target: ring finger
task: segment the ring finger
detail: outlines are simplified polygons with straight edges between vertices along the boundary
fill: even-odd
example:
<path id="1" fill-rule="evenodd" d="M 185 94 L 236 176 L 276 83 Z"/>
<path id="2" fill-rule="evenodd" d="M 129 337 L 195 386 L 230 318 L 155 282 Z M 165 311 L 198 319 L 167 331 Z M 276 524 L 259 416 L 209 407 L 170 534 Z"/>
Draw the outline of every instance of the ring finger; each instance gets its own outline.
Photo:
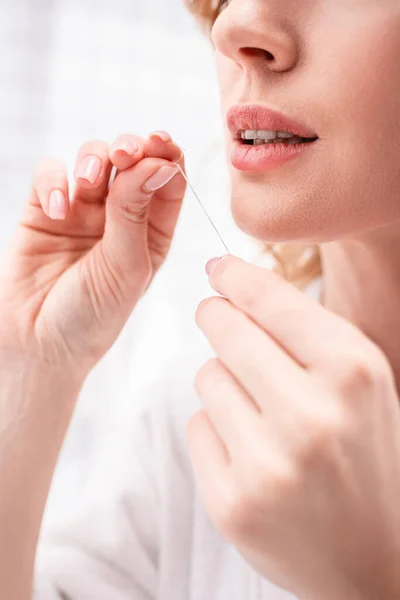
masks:
<path id="1" fill-rule="evenodd" d="M 196 375 L 195 388 L 209 417 L 225 446 L 230 457 L 234 460 L 239 452 L 241 456 L 245 450 L 252 446 L 262 433 L 262 421 L 259 409 L 238 382 L 217 357 L 206 362 Z"/>
<path id="2" fill-rule="evenodd" d="M 282 401 L 293 396 L 293 392 L 303 387 L 307 378 L 306 372 L 264 331 L 246 315 L 227 300 L 219 297 L 214 297 L 200 303 L 196 313 L 196 323 L 206 336 L 214 351 L 262 411 L 269 410 L 272 397 L 274 403 Z"/>

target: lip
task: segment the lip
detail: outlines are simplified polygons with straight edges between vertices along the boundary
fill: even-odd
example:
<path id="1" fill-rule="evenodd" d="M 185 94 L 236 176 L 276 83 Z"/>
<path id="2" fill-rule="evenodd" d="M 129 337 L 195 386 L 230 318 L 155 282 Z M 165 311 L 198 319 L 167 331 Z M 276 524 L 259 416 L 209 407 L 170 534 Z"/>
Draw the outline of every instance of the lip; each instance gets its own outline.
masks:
<path id="1" fill-rule="evenodd" d="M 245 144 L 241 141 L 240 132 L 247 130 L 267 130 L 289 132 L 303 138 L 318 138 L 317 133 L 291 118 L 260 105 L 248 105 L 234 106 L 227 112 L 227 126 L 234 140 L 234 144 L 231 159 L 232 165 L 239 170 L 251 172 L 265 171 L 281 165 L 299 156 L 314 147 L 317 142 L 308 142 L 296 144 L 276 143 L 256 146 Z"/>
<path id="2" fill-rule="evenodd" d="M 318 137 L 316 132 L 286 116 L 261 105 L 248 105 L 234 106 L 230 108 L 227 114 L 227 125 L 234 138 L 237 139 L 240 131 L 247 130 L 267 130 L 288 132 L 303 138 L 313 138 Z"/>
<path id="3" fill-rule="evenodd" d="M 278 143 L 255 146 L 247 145 L 237 140 L 235 140 L 231 156 L 231 160 L 232 166 L 238 170 L 254 173 L 268 171 L 284 164 L 310 151 L 316 146 L 317 142 L 293 144 Z"/>

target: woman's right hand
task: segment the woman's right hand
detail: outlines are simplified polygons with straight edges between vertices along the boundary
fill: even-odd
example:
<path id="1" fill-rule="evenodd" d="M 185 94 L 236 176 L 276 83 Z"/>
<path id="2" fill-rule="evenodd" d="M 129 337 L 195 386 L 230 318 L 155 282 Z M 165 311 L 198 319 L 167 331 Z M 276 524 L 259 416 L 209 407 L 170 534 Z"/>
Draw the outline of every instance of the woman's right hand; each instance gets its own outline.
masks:
<path id="1" fill-rule="evenodd" d="M 114 343 L 134 307 L 147 289 L 166 257 L 170 247 L 185 191 L 186 182 L 174 163 L 185 166 L 182 152 L 166 133 L 162 132 L 145 139 L 134 136 L 120 136 L 112 146 L 100 141 L 89 142 L 80 149 L 74 174 L 77 184 L 73 197 L 69 199 L 68 182 L 64 165 L 54 160 L 42 162 L 37 168 L 26 210 L 4 261 L 0 275 L 0 312 L 1 318 L 0 351 L 39 359 L 56 366 L 70 365 L 87 373 Z M 115 180 L 109 188 L 110 173 L 114 165 L 118 170 Z M 55 203 L 50 206 L 50 196 Z"/>

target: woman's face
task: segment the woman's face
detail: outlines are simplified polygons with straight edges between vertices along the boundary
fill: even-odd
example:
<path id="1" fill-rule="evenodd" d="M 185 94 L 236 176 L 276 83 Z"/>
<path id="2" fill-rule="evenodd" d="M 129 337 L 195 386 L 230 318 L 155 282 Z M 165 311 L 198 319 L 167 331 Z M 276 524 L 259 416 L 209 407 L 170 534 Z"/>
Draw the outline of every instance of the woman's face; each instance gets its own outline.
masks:
<path id="1" fill-rule="evenodd" d="M 400 0 L 230 0 L 224 7 L 213 28 L 212 36 L 215 47 L 224 116 L 235 105 L 262 105 L 293 119 L 318 135 L 318 140 L 310 144 L 293 159 L 271 168 L 256 171 L 232 166 L 232 211 L 237 224 L 248 234 L 258 239 L 273 242 L 290 240 L 324 242 L 355 235 L 400 222 Z M 226 127 L 229 155 L 239 142 Z M 251 148 L 251 153 L 266 151 L 264 146 Z"/>

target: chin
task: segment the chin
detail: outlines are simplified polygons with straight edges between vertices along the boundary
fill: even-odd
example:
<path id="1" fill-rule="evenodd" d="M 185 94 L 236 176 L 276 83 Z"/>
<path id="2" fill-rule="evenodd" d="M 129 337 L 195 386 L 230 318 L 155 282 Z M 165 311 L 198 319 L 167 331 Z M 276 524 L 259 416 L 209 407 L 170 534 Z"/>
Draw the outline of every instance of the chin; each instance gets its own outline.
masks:
<path id="1" fill-rule="evenodd" d="M 327 240 L 329 236 L 326 229 L 321 239 L 321 230 L 323 218 L 321 213 L 315 219 L 315 203 L 309 198 L 298 198 L 291 195 L 291 202 L 287 201 L 287 195 L 269 190 L 263 193 L 258 186 L 256 190 L 236 190 L 232 192 L 231 203 L 232 216 L 237 226 L 247 235 L 257 240 L 270 243 L 293 242 L 299 242 L 316 243 Z"/>
<path id="2" fill-rule="evenodd" d="M 264 173 L 247 173 L 235 169 L 231 169 L 231 212 L 236 225 L 247 235 L 259 241 L 270 243 L 296 242 L 313 244 L 332 240 L 332 236 L 340 234 L 342 223 L 347 219 L 339 213 L 343 208 L 343 202 L 336 199 L 340 192 L 332 176 L 322 177 L 326 171 L 323 166 L 308 168 L 303 163 L 291 165 Z M 338 227 L 333 228 L 331 223 L 336 223 Z"/>
<path id="3" fill-rule="evenodd" d="M 380 215 L 368 213 L 365 209 L 368 204 L 360 205 L 346 201 L 347 194 L 339 195 L 332 192 L 332 187 L 327 185 L 307 188 L 297 188 L 295 193 L 291 187 L 267 185 L 253 181 L 234 185 L 232 189 L 231 208 L 232 216 L 236 224 L 246 235 L 260 241 L 272 243 L 294 242 L 312 244 L 321 244 L 361 235 L 392 223 L 395 215 Z"/>

